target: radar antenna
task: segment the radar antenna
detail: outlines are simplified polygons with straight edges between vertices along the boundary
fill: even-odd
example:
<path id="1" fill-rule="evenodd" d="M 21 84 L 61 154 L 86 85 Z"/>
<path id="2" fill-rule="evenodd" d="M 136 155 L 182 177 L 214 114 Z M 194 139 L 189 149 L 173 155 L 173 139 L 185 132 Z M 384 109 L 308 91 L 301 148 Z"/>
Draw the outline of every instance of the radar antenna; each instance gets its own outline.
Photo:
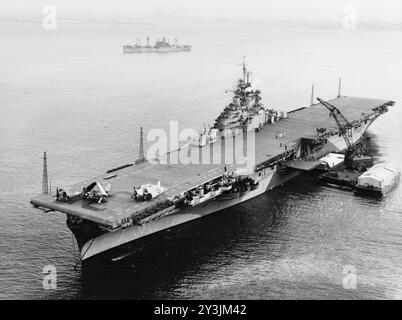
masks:
<path id="1" fill-rule="evenodd" d="M 243 56 L 242 59 L 242 63 L 238 65 L 242 65 L 243 75 L 243 83 L 246 83 L 247 68 L 246 67 L 246 56 Z"/>

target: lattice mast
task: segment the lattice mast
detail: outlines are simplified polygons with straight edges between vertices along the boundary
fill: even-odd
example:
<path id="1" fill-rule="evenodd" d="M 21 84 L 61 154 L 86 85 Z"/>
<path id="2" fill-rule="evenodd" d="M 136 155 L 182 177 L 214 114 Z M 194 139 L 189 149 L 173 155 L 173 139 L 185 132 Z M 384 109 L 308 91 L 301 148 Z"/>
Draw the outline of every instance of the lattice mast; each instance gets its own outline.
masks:
<path id="1" fill-rule="evenodd" d="M 43 169 L 42 186 L 42 194 L 44 195 L 48 195 L 49 193 L 49 183 L 47 167 L 47 157 L 46 152 L 45 150 L 43 157 Z"/>

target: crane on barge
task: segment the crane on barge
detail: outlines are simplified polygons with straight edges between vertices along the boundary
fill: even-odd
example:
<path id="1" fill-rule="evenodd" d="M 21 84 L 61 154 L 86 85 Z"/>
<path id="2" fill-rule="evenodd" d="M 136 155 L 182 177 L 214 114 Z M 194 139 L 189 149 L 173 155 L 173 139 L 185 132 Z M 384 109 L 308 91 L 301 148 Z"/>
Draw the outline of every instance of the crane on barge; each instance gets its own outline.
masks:
<path id="1" fill-rule="evenodd" d="M 357 142 L 353 145 L 353 123 L 349 122 L 346 118 L 340 111 L 340 110 L 333 105 L 317 97 L 317 99 L 320 103 L 329 110 L 331 115 L 334 119 L 337 125 L 341 135 L 345 141 L 347 148 L 345 152 L 345 160 L 344 158 L 345 167 L 349 169 L 354 169 L 358 166 L 360 162 L 369 162 L 363 166 L 371 165 L 373 161 L 371 156 L 369 156 L 370 146 L 370 137 L 363 137 Z M 360 157 L 361 161 L 358 161 Z"/>

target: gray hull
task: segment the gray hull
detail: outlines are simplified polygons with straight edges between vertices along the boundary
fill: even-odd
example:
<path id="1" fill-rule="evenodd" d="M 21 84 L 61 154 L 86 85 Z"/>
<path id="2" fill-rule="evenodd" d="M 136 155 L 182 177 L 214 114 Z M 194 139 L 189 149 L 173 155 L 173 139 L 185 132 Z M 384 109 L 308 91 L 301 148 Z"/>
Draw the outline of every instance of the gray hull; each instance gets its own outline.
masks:
<path id="1" fill-rule="evenodd" d="M 133 225 L 115 232 L 109 232 L 93 238 L 80 245 L 81 249 L 81 259 L 84 260 L 109 250 L 150 235 L 191 221 L 236 205 L 256 197 L 283 184 L 296 177 L 301 172 L 296 169 L 288 168 L 286 173 L 279 173 L 276 169 L 272 170 L 267 168 L 260 172 L 262 175 L 257 188 L 233 199 L 221 200 L 217 198 L 199 205 L 181 210 L 177 213 L 160 218 L 141 225 Z M 343 138 L 338 136 L 332 136 L 329 140 L 327 153 L 341 151 L 346 148 L 346 144 Z M 355 142 L 360 139 L 372 122 L 367 123 L 353 132 L 353 141 Z"/>

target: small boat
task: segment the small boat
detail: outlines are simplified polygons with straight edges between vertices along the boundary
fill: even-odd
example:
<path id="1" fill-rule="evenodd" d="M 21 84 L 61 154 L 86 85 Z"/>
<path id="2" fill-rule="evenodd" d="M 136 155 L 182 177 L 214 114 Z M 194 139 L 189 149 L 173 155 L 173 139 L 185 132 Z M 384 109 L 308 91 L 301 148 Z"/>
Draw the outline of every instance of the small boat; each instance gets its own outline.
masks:
<path id="1" fill-rule="evenodd" d="M 355 187 L 355 192 L 376 195 L 384 195 L 394 187 L 398 182 L 400 178 L 400 174 L 399 170 L 395 167 L 391 165 L 387 164 L 377 164 L 372 167 L 361 175 L 359 176 L 357 185 Z"/>
<path id="2" fill-rule="evenodd" d="M 210 200 L 222 194 L 222 189 L 217 189 L 219 190 L 213 190 L 205 194 L 202 191 L 202 194 L 192 197 L 192 199 L 187 199 L 186 198 L 185 203 L 191 206 L 194 206 L 199 204 Z"/>

